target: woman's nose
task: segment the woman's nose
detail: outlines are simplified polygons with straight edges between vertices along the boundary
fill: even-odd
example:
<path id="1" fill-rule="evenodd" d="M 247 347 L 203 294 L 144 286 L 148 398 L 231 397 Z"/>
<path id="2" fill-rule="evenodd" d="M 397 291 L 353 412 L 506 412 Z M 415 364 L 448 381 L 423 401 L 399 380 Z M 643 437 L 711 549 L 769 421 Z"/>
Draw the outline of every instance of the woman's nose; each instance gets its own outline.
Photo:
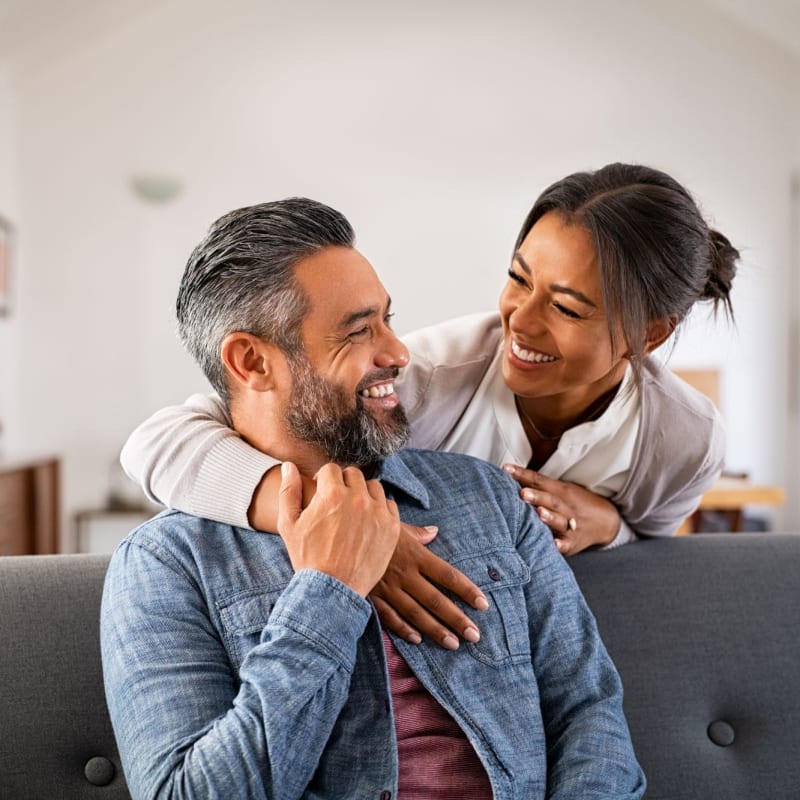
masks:
<path id="1" fill-rule="evenodd" d="M 509 316 L 509 323 L 512 328 L 518 332 L 531 335 L 541 331 L 543 324 L 543 319 L 542 310 L 535 296 L 532 293 L 524 302 L 520 304 L 513 310 Z"/>

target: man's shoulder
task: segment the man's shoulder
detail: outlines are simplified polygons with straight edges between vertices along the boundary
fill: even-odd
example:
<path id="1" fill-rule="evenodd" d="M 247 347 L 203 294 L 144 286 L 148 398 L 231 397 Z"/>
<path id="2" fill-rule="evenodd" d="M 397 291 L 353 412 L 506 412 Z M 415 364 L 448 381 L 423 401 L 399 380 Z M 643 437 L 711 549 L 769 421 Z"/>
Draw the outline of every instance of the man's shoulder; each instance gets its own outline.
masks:
<path id="1" fill-rule="evenodd" d="M 506 478 L 506 474 L 499 468 L 483 459 L 470 455 L 454 452 L 408 447 L 399 452 L 395 457 L 401 459 L 409 467 L 413 466 L 428 467 L 434 474 L 440 469 L 451 471 L 490 475 Z"/>
<path id="2" fill-rule="evenodd" d="M 395 456 L 425 488 L 429 493 L 446 496 L 457 499 L 468 494 L 477 494 L 487 498 L 492 497 L 500 503 L 517 501 L 519 488 L 516 482 L 498 467 L 482 459 L 469 455 L 459 453 L 413 448 L 406 448 Z"/>
<path id="3" fill-rule="evenodd" d="M 206 535 L 221 527 L 228 529 L 232 526 L 223 525 L 212 520 L 199 517 L 174 509 L 165 509 L 133 529 L 127 537 L 127 541 L 144 544 L 154 538 L 161 540 L 180 542 L 199 535 Z"/>
<path id="4" fill-rule="evenodd" d="M 185 569 L 188 564 L 194 565 L 205 558 L 204 554 L 217 554 L 233 545 L 236 537 L 232 535 L 240 529 L 208 519 L 195 516 L 173 509 L 167 509 L 144 522 L 130 532 L 120 544 L 112 557 L 112 565 L 121 559 L 121 553 L 146 553 L 162 561 Z"/>

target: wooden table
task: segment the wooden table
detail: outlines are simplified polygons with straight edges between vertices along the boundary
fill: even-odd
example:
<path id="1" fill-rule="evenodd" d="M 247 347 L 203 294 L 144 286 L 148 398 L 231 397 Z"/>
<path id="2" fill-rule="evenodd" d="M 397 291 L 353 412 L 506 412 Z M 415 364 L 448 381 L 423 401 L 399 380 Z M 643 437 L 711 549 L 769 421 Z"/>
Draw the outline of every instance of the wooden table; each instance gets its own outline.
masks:
<path id="1" fill-rule="evenodd" d="M 709 510 L 730 512 L 730 531 L 735 532 L 740 530 L 742 511 L 746 506 L 765 505 L 775 506 L 784 504 L 786 498 L 784 489 L 778 486 L 755 484 L 745 477 L 723 476 L 701 497 L 698 511 Z M 684 522 L 678 532 L 679 535 L 694 532 L 693 515 Z"/>
<path id="2" fill-rule="evenodd" d="M 59 480 L 60 462 L 56 456 L 37 457 L 0 458 L 0 555 L 46 554 L 59 552 Z"/>

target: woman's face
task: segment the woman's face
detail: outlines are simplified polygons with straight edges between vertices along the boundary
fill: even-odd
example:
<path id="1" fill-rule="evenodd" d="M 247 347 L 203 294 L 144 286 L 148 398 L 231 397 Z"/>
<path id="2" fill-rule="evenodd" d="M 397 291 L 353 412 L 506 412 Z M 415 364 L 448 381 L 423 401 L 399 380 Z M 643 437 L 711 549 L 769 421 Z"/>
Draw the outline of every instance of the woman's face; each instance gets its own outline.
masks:
<path id="1" fill-rule="evenodd" d="M 503 373 L 506 384 L 518 396 L 531 398 L 560 395 L 571 404 L 589 403 L 618 383 L 622 378 L 626 364 L 619 352 L 614 356 L 604 307 L 596 254 L 591 234 L 578 224 L 567 224 L 557 212 L 549 212 L 536 222 L 516 253 L 509 271 L 509 279 L 501 295 L 499 305 L 504 331 Z M 617 327 L 618 342 L 623 343 L 621 328 Z"/>

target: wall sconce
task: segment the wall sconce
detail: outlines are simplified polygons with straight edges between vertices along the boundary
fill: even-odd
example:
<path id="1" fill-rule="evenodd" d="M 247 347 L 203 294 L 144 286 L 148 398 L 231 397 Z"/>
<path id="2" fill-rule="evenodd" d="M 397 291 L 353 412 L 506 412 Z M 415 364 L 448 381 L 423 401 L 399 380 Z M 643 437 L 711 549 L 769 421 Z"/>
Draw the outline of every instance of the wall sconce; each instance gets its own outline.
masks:
<path id="1" fill-rule="evenodd" d="M 173 200 L 179 194 L 183 187 L 182 183 L 178 178 L 166 175 L 148 174 L 134 176 L 131 180 L 131 186 L 135 195 L 145 202 L 152 204 L 164 204 Z"/>

